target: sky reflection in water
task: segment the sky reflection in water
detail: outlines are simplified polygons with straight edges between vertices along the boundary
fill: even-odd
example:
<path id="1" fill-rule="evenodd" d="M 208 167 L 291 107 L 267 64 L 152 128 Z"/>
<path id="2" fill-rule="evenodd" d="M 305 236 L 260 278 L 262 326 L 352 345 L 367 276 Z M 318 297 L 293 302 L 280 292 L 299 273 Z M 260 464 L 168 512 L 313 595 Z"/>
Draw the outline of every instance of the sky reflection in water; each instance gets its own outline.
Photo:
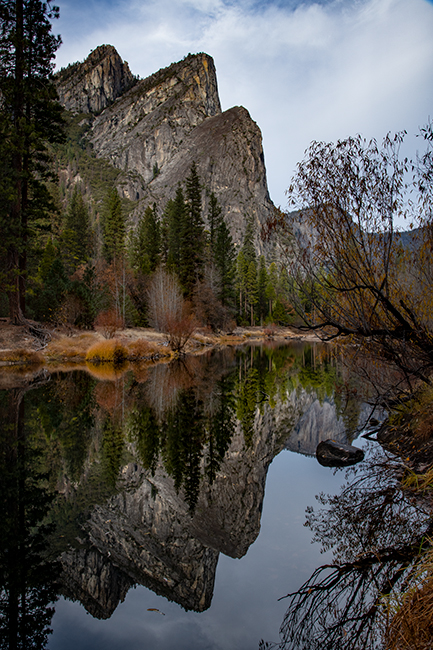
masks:
<path id="1" fill-rule="evenodd" d="M 258 648 L 259 639 L 278 640 L 278 631 L 287 607 L 287 601 L 277 602 L 280 597 L 298 588 L 319 564 L 325 561 L 327 556 L 320 555 L 318 545 L 311 545 L 311 532 L 303 526 L 306 507 L 315 503 L 314 495 L 322 491 L 333 493 L 338 491 L 345 473 L 321 467 L 314 459 L 283 450 L 273 461 L 268 471 L 260 535 L 241 560 L 219 555 L 215 587 L 211 608 L 203 613 L 186 612 L 178 605 L 156 595 L 144 587 L 133 588 L 108 621 L 98 621 L 91 618 L 79 604 L 61 601 L 57 604 L 53 624 L 55 634 L 49 642 L 49 648 L 67 650 L 78 647 L 89 650 L 98 647 L 116 650 L 126 646 L 132 650 L 147 648 L 160 648 L 164 650 L 228 650 L 234 648 L 241 650 Z M 165 617 L 146 609 L 157 608 L 164 612 Z"/>

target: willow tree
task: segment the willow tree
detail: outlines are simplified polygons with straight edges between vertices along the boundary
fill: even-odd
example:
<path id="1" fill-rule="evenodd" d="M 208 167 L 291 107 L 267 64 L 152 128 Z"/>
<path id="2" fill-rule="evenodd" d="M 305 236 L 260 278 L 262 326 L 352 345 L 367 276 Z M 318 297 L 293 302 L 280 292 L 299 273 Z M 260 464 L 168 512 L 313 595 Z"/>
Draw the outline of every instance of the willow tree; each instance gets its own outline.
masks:
<path id="1" fill-rule="evenodd" d="M 1 250 L 5 270 L 2 274 L 9 301 L 9 313 L 13 323 L 24 322 L 26 266 L 31 224 L 53 208 L 45 181 L 52 177 L 47 145 L 63 139 L 61 110 L 52 80 L 53 58 L 62 40 L 51 33 L 51 20 L 59 16 L 59 8 L 38 0 L 3 0 L 0 4 L 0 161 L 1 171 L 0 194 L 0 224 L 2 233 Z"/>

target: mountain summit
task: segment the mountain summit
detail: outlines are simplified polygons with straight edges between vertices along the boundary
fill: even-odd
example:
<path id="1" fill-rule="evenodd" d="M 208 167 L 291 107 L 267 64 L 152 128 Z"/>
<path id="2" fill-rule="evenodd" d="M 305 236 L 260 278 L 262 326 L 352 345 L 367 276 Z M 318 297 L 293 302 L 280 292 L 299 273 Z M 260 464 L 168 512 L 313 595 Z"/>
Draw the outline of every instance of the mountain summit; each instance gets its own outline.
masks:
<path id="1" fill-rule="evenodd" d="M 142 80 L 135 79 L 113 46 L 103 45 L 94 50 L 84 62 L 73 64 L 60 71 L 56 77 L 60 101 L 68 111 L 86 114 L 88 125 L 86 139 L 90 142 L 97 157 L 106 159 L 121 172 L 116 183 L 121 196 L 137 202 L 132 215 L 133 222 L 149 204 L 156 203 L 162 210 L 168 199 L 174 197 L 178 183 L 184 180 L 194 160 L 204 189 L 203 197 L 206 204 L 210 191 L 215 193 L 235 242 L 242 243 L 248 217 L 255 225 L 257 251 L 263 249 L 259 236 L 261 225 L 274 209 L 268 193 L 261 132 L 244 107 L 234 107 L 222 113 L 213 58 L 204 53 L 190 55 Z"/>

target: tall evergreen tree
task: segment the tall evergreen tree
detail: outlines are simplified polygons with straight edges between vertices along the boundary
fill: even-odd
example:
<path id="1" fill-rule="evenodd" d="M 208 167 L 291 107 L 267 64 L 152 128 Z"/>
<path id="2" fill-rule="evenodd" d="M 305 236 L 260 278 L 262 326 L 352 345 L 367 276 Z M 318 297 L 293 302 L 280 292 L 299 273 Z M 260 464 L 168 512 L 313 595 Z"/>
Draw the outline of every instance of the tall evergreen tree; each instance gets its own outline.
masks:
<path id="1" fill-rule="evenodd" d="M 9 311 L 12 322 L 23 322 L 25 305 L 25 282 L 29 228 L 29 220 L 51 209 L 52 205 L 44 181 L 50 177 L 49 157 L 47 153 L 47 143 L 59 141 L 63 138 L 61 111 L 52 82 L 53 60 L 56 51 L 60 44 L 60 38 L 51 34 L 51 20 L 58 17 L 58 8 L 39 0 L 3 0 L 0 4 L 0 92 L 2 99 L 0 110 L 0 154 L 2 178 L 0 185 L 0 225 L 2 233 L 2 256 L 6 262 L 6 283 L 9 301 Z"/>
<path id="2" fill-rule="evenodd" d="M 190 169 L 190 173 L 186 180 L 186 205 L 185 216 L 181 233 L 181 247 L 179 277 L 185 293 L 186 297 L 191 297 L 194 285 L 197 280 L 201 279 L 203 273 L 205 244 L 204 229 L 204 223 L 202 215 L 202 205 L 200 181 L 195 162 L 193 162 Z"/>
<path id="3" fill-rule="evenodd" d="M 246 285 L 247 281 L 248 261 L 246 260 L 242 248 L 237 256 L 236 269 L 236 286 L 238 294 L 238 298 L 239 314 L 242 319 L 245 314 L 246 307 L 245 305 Z"/>
<path id="4" fill-rule="evenodd" d="M 235 297 L 234 290 L 235 266 L 235 249 L 231 235 L 222 215 L 222 209 L 213 191 L 210 196 L 208 215 L 209 235 L 209 247 L 211 259 L 215 266 L 218 277 L 218 290 L 216 296 L 223 306 L 228 307 L 233 306 Z"/>
<path id="5" fill-rule="evenodd" d="M 219 287 L 218 298 L 224 306 L 231 307 L 234 303 L 235 297 L 234 290 L 235 268 L 235 249 L 230 232 L 222 216 L 220 222 L 216 228 L 216 232 L 213 257 L 219 276 Z"/>
<path id="6" fill-rule="evenodd" d="M 254 225 L 253 220 L 250 216 L 247 221 L 242 247 L 238 255 L 236 272 L 237 278 L 237 287 L 239 299 L 239 313 L 241 318 L 247 318 L 247 311 L 250 311 L 250 321 L 252 318 L 252 305 L 257 302 L 257 258 L 254 245 Z"/>
<path id="7" fill-rule="evenodd" d="M 125 220 L 122 211 L 122 207 L 120 198 L 116 188 L 113 188 L 108 201 L 108 207 L 104 222 L 103 233 L 104 231 L 104 256 L 108 263 L 122 259 L 125 251 L 125 236 L 126 232 L 125 225 Z"/>
<path id="8" fill-rule="evenodd" d="M 163 257 L 169 270 L 174 271 L 179 274 L 181 259 L 181 235 L 185 218 L 186 210 L 184 195 L 181 185 L 179 184 L 176 191 L 175 200 L 169 200 L 164 211 L 163 220 L 162 248 L 163 252 Z"/>
<path id="9" fill-rule="evenodd" d="M 159 263 L 161 254 L 161 237 L 160 226 L 156 212 L 156 203 L 153 207 L 148 206 L 145 211 L 139 222 L 137 230 L 132 241 L 132 252 L 131 250 L 132 265 L 135 269 L 146 275 L 154 272 Z"/>
<path id="10" fill-rule="evenodd" d="M 259 261 L 258 281 L 257 292 L 258 303 L 257 306 L 257 314 L 260 319 L 260 323 L 262 324 L 267 314 L 267 295 L 266 297 L 267 279 L 268 281 L 265 258 L 261 254 Z"/>
<path id="11" fill-rule="evenodd" d="M 269 313 L 272 318 L 274 306 L 278 296 L 278 286 L 279 282 L 278 271 L 276 263 L 272 262 L 269 268 L 268 272 L 268 276 L 266 292 L 266 296 L 269 302 Z"/>
<path id="12" fill-rule="evenodd" d="M 47 243 L 42 254 L 38 269 L 38 279 L 44 283 L 48 275 L 50 269 L 56 257 L 56 250 L 53 243 L 51 237 L 47 242 Z"/>
<path id="13" fill-rule="evenodd" d="M 217 232 L 222 220 L 222 210 L 214 193 L 212 192 L 209 197 L 208 223 L 209 227 L 209 242 L 211 250 L 214 252 L 216 243 Z"/>
<path id="14" fill-rule="evenodd" d="M 254 222 L 252 217 L 249 217 L 247 220 L 246 228 L 243 241 L 242 249 L 245 260 L 249 263 L 252 262 L 257 263 L 257 258 L 254 245 L 254 237 L 255 233 L 254 228 Z"/>
<path id="15" fill-rule="evenodd" d="M 250 323 L 252 327 L 254 324 L 254 307 L 258 300 L 257 270 L 255 261 L 249 262 L 246 277 L 246 303 L 248 304 L 250 311 Z"/>
<path id="16" fill-rule="evenodd" d="M 91 240 L 90 219 L 88 209 L 84 201 L 81 191 L 76 184 L 69 204 L 65 219 L 65 226 L 63 234 L 64 247 L 66 254 L 65 262 L 69 271 L 73 272 L 79 265 L 88 261 L 91 250 Z"/>

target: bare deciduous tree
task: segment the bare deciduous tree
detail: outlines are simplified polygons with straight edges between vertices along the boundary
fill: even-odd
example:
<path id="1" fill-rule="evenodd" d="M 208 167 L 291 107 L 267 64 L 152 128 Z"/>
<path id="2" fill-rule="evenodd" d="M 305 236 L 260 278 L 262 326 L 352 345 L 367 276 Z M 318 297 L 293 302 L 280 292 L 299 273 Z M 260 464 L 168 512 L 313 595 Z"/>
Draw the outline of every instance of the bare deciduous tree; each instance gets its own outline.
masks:
<path id="1" fill-rule="evenodd" d="M 160 267 L 154 275 L 151 281 L 148 293 L 149 309 L 149 323 L 157 330 L 166 334 L 169 345 L 175 352 L 181 352 L 196 329 L 197 323 L 191 311 L 190 304 L 184 300 L 180 286 L 176 276 L 167 272 Z"/>
<path id="2" fill-rule="evenodd" d="M 150 325 L 160 332 L 167 332 L 167 320 L 175 321 L 181 318 L 184 300 L 180 286 L 176 276 L 160 267 L 155 273 L 152 278 L 148 292 L 148 298 L 149 320 Z"/>
<path id="3" fill-rule="evenodd" d="M 392 138 L 387 136 L 380 147 L 375 141 L 366 142 L 361 136 L 333 143 L 312 143 L 288 190 L 289 206 L 300 211 L 311 232 L 311 237 L 299 240 L 296 255 L 289 249 L 288 262 L 292 278 L 292 302 L 308 328 L 321 331 L 325 338 L 346 337 L 380 351 L 382 355 L 393 361 L 408 377 L 413 376 L 427 380 L 433 368 L 433 267 L 431 263 L 431 190 L 428 171 L 429 157 L 421 159 L 417 166 L 398 156 L 403 135 L 399 134 Z M 289 216 L 277 211 L 268 229 L 287 235 L 291 228 Z M 401 217 L 411 218 L 412 224 L 424 226 L 403 239 L 395 228 Z M 412 181 L 407 181 L 413 171 L 415 175 Z"/>

